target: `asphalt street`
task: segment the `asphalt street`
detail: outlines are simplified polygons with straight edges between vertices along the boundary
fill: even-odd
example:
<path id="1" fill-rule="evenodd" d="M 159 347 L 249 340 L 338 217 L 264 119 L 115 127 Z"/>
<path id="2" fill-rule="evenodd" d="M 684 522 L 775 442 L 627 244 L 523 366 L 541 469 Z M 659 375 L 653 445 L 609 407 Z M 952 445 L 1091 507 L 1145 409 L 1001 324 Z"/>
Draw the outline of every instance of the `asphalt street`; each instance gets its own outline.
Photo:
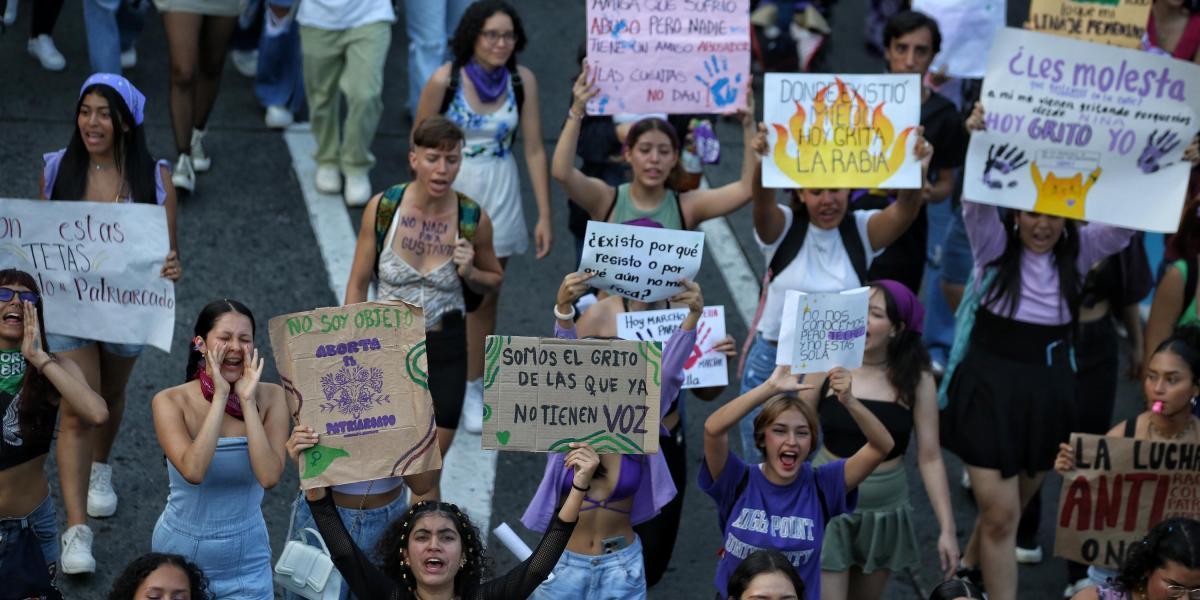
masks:
<path id="1" fill-rule="evenodd" d="M 254 309 L 260 327 L 256 339 L 259 348 L 269 348 L 265 322 L 274 315 L 337 304 L 282 134 L 265 128 L 251 82 L 228 67 L 205 142 L 213 159 L 213 171 L 200 176 L 196 194 L 181 198 L 178 230 L 184 275 L 178 285 L 174 351 L 170 354 L 148 349 L 140 359 L 128 387 L 128 406 L 112 459 L 120 506 L 114 518 L 92 521 L 98 570 L 93 576 L 63 578 L 62 585 L 68 599 L 103 599 L 119 570 L 134 557 L 149 550 L 151 531 L 167 497 L 166 469 L 152 426 L 149 402 L 155 392 L 183 381 L 186 343 L 199 308 L 215 298 L 238 298 Z M 89 73 L 80 2 L 66 3 L 54 36 L 69 65 L 64 72 L 44 72 L 25 50 L 32 3 L 21 2 L 19 20 L 0 39 L 0 197 L 36 197 L 43 154 L 65 146 L 74 126 L 73 110 L 79 86 Z M 549 156 L 568 105 L 576 48 L 584 38 L 584 3 L 579 1 L 525 0 L 518 3 L 530 40 L 521 62 L 535 71 L 542 93 L 542 123 Z M 497 333 L 551 336 L 551 303 L 561 277 L 573 268 L 573 242 L 566 228 L 565 194 L 553 185 L 556 232 L 553 254 L 538 262 L 530 253 L 509 261 Z M 651 592 L 653 598 L 712 598 L 712 576 L 721 540 L 712 503 L 692 482 L 686 491 L 684 516 L 669 573 Z M 385 79 L 385 112 L 373 150 L 379 162 L 371 177 L 376 190 L 407 179 L 406 41 L 402 11 L 394 28 Z M 161 21 L 152 12 L 139 45 L 139 64 L 125 74 L 147 95 L 146 134 L 155 156 L 173 158 L 167 103 L 169 66 Z M 541 455 L 506 452 L 499 455 L 490 528 L 503 521 L 512 525 L 531 546 L 539 537 L 517 523 L 541 476 L 544 463 Z M 937 581 L 936 523 L 910 451 L 907 460 L 919 537 L 925 550 L 922 570 L 914 574 L 896 574 L 885 595 L 888 599 L 913 598 Z M 848 72 L 878 72 L 882 63 L 863 51 L 861 20 L 867 0 L 841 0 L 833 20 L 835 31 L 827 64 Z M 1062 560 L 1049 557 L 1059 478 L 1047 479 L 1041 539 L 1048 556 L 1040 565 L 1020 567 L 1020 598 L 1057 598 L 1067 581 Z M 294 468 L 267 494 L 263 506 L 276 557 L 282 547 L 297 486 Z M 735 395 L 729 390 L 713 403 L 687 400 L 689 481 L 694 482 L 700 458 L 703 421 L 714 408 Z M 738 175 L 741 138 L 731 124 L 720 125 L 727 159 L 706 174 L 714 184 L 725 183 Z M 960 542 L 965 543 L 975 510 L 957 483 L 961 464 L 946 454 Z M 733 305 L 732 296 L 709 254 L 699 280 L 708 304 Z M 749 208 L 729 217 L 740 246 L 756 271 L 762 262 L 751 236 Z M 531 232 L 536 214 L 532 192 L 522 167 L 526 217 Z M 747 327 L 734 310 L 727 310 L 729 332 L 742 341 Z M 1136 410 L 1134 392 L 1126 389 L 1118 403 L 1119 417 Z M 1009 24 L 1018 24 L 1027 5 L 1021 0 L 1009 3 Z M 516 561 L 500 547 L 493 552 L 497 569 L 504 571 Z M 270 360 L 263 380 L 279 381 Z M 355 229 L 362 211 L 350 211 Z M 58 501 L 60 525 L 66 519 Z"/>

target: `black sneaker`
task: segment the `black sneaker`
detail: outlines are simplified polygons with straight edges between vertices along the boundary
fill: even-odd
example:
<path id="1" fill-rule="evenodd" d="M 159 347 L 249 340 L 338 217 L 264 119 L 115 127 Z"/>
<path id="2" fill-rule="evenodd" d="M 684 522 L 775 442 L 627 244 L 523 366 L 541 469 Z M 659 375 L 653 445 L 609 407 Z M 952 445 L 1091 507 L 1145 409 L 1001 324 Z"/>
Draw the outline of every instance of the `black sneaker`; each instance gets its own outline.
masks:
<path id="1" fill-rule="evenodd" d="M 981 569 L 977 567 L 968 567 L 960 563 L 955 575 L 956 578 L 966 581 L 978 588 L 981 592 L 985 591 L 983 578 Z"/>

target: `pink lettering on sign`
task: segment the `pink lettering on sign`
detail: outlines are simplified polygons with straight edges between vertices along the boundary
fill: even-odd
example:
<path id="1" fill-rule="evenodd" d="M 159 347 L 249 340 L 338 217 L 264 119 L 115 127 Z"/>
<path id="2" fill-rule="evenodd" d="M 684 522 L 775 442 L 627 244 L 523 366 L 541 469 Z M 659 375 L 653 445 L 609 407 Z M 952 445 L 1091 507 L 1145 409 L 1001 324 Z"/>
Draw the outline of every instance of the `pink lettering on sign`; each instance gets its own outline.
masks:
<path id="1" fill-rule="evenodd" d="M 587 0 L 587 59 L 600 92 L 588 105 L 588 114 L 607 115 L 625 112 L 642 113 L 731 113 L 744 106 L 746 90 L 750 82 L 750 50 L 749 0 Z"/>

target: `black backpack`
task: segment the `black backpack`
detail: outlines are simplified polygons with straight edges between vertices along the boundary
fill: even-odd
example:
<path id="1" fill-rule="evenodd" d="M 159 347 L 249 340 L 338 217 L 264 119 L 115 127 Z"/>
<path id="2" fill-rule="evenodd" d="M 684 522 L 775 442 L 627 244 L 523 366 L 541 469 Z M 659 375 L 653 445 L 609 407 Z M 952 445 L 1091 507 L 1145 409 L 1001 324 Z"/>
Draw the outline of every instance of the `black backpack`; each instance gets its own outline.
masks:
<path id="1" fill-rule="evenodd" d="M 767 282 L 772 281 L 796 256 L 804 244 L 810 220 L 807 211 L 796 211 L 792 226 L 785 234 L 781 243 L 772 257 L 767 271 Z M 838 227 L 839 235 L 855 272 L 861 284 L 865 285 L 868 281 L 866 256 L 853 211 L 848 209 Z"/>
<path id="2" fill-rule="evenodd" d="M 445 91 L 439 111 L 439 114 L 446 114 L 461 84 L 461 70 L 459 66 L 452 64 L 449 83 Z M 523 85 L 523 81 L 516 66 L 507 68 L 510 75 L 510 80 L 513 90 L 518 110 L 518 117 L 523 109 L 525 95 Z"/>

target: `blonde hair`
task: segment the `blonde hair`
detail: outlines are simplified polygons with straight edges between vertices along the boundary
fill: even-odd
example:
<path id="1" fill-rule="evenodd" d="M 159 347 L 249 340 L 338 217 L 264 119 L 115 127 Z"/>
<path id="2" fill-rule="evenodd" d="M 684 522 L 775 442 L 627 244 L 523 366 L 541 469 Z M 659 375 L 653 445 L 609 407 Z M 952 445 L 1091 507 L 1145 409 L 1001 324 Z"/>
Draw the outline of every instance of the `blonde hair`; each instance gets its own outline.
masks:
<path id="1" fill-rule="evenodd" d="M 765 455 L 765 431 L 780 415 L 789 410 L 797 410 L 807 422 L 813 439 L 818 439 L 820 435 L 820 422 L 815 408 L 797 397 L 784 395 L 777 395 L 767 400 L 759 414 L 754 418 L 754 441 L 756 448 Z"/>

